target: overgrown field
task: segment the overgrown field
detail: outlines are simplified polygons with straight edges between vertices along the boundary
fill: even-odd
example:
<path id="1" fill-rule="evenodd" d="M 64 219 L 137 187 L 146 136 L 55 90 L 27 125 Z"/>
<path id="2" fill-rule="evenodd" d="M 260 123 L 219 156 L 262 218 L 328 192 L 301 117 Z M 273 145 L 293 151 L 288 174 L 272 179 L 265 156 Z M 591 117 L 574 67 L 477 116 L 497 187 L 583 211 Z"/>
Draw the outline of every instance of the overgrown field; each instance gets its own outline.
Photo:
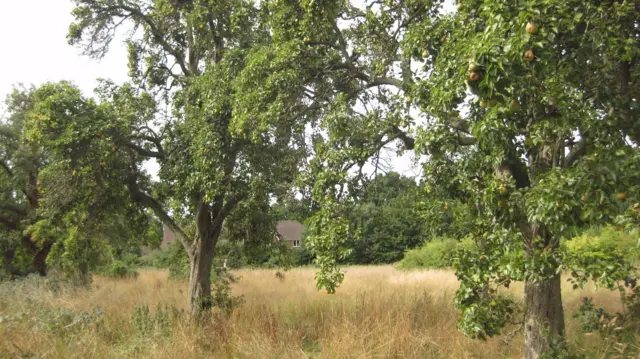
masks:
<path id="1" fill-rule="evenodd" d="M 346 281 L 334 296 L 315 290 L 313 268 L 292 269 L 279 279 L 273 270 L 239 270 L 234 273 L 242 278 L 233 287 L 234 295 L 244 295 L 244 304 L 229 316 L 219 312 L 205 319 L 201 325 L 194 325 L 186 319 L 187 283 L 168 280 L 167 272 L 159 270 L 142 270 L 136 279 L 112 279 L 96 276 L 90 288 L 78 288 L 56 280 L 33 277 L 0 285 L 0 357 L 83 358 L 384 358 L 521 358 L 522 334 L 516 334 L 508 345 L 502 337 L 483 342 L 467 339 L 456 331 L 457 313 L 451 302 L 458 282 L 451 271 L 399 271 L 390 266 L 373 267 L 347 267 Z M 597 334 L 587 336 L 582 332 L 580 319 L 572 317 L 584 296 L 593 296 L 595 304 L 611 311 L 620 310 L 618 293 L 590 288 L 574 292 L 567 283 L 564 292 L 568 337 L 573 347 L 595 358 L 616 345 Z M 521 293 L 521 287 L 514 286 L 513 293 Z"/>

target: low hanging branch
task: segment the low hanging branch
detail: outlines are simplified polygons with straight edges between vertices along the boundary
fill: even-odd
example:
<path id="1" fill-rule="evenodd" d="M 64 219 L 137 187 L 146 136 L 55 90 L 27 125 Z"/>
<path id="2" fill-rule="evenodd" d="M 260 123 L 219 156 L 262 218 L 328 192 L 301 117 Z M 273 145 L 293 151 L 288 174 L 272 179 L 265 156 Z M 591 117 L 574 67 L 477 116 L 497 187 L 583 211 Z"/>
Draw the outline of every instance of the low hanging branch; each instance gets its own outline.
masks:
<path id="1" fill-rule="evenodd" d="M 128 185 L 129 190 L 133 200 L 143 204 L 155 213 L 163 224 L 167 225 L 174 233 L 185 249 L 188 255 L 190 260 L 193 260 L 193 254 L 190 249 L 191 247 L 188 242 L 188 236 L 183 230 L 164 209 L 158 201 L 138 188 L 135 178 L 130 178 Z"/>

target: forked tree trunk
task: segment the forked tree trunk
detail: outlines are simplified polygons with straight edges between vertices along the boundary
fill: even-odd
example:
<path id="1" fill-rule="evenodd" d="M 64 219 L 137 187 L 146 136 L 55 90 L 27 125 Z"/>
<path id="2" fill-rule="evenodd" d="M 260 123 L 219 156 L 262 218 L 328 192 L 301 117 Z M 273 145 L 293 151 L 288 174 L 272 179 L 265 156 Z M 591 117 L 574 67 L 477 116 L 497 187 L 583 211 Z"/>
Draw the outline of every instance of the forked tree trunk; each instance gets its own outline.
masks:
<path id="1" fill-rule="evenodd" d="M 561 286 L 561 282 L 560 273 L 551 278 L 536 282 L 527 281 L 525 284 L 525 303 L 526 307 L 525 320 L 525 348 L 524 359 L 536 359 L 540 358 L 551 350 L 556 349 L 563 345 L 564 325 L 564 314 L 562 305 Z"/>

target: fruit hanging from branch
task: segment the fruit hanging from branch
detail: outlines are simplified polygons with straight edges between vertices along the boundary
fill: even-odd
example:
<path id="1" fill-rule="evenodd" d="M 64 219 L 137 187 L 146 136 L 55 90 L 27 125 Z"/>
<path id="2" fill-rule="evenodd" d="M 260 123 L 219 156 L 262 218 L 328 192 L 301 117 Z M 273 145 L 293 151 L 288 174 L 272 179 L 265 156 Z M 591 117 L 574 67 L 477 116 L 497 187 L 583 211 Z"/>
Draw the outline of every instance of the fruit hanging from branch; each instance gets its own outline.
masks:
<path id="1" fill-rule="evenodd" d="M 481 68 L 480 65 L 475 62 L 475 60 L 470 60 L 469 62 L 468 71 L 473 72 L 478 72 L 480 69 Z"/>
<path id="2" fill-rule="evenodd" d="M 469 75 L 469 80 L 474 82 L 480 80 L 481 76 L 479 72 L 475 71 L 471 71 Z"/>
<path id="3" fill-rule="evenodd" d="M 531 35 L 535 35 L 538 31 L 537 25 L 531 22 L 528 22 L 526 26 L 526 30 L 527 34 Z"/>
<path id="4" fill-rule="evenodd" d="M 534 53 L 532 49 L 528 50 L 524 53 L 523 58 L 526 62 L 530 62 L 534 60 Z"/>
<path id="5" fill-rule="evenodd" d="M 626 192 L 617 192 L 615 196 L 617 200 L 623 201 L 627 199 L 627 195 Z"/>
<path id="6" fill-rule="evenodd" d="M 521 110 L 521 107 L 518 101 L 514 99 L 510 102 L 509 111 L 513 113 L 517 112 Z"/>

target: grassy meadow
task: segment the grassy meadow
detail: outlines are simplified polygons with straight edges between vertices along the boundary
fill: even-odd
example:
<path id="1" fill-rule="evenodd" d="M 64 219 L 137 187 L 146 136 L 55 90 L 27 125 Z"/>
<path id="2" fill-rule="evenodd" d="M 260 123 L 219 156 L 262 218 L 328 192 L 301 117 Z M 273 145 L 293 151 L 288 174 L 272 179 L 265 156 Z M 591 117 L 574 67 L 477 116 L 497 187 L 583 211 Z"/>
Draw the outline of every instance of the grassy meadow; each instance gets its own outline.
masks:
<path id="1" fill-rule="evenodd" d="M 467 339 L 456 331 L 457 312 L 451 302 L 458 283 L 452 272 L 447 270 L 400 271 L 390 266 L 346 267 L 346 280 L 335 295 L 328 295 L 315 289 L 314 268 L 300 268 L 287 271 L 283 278 L 276 278 L 275 270 L 257 269 L 238 270 L 233 273 L 242 279 L 232 287 L 234 295 L 243 295 L 246 302 L 229 316 L 219 313 L 213 314 L 197 326 L 186 319 L 187 282 L 168 280 L 168 272 L 154 269 L 141 270 L 138 279 L 113 279 L 95 276 L 90 288 L 79 288 L 34 277 L 21 281 L 0 284 L 0 358 L 333 358 L 521 358 L 522 335 L 517 333 L 507 345 L 500 337 L 484 342 Z M 579 319 L 572 318 L 583 296 L 594 296 L 594 302 L 608 310 L 618 310 L 619 300 L 618 294 L 592 288 L 574 292 L 567 283 L 564 294 L 568 335 L 571 345 L 593 353 L 601 353 L 611 344 L 596 335 L 586 336 L 581 332 Z M 511 288 L 520 299 L 522 285 Z"/>

